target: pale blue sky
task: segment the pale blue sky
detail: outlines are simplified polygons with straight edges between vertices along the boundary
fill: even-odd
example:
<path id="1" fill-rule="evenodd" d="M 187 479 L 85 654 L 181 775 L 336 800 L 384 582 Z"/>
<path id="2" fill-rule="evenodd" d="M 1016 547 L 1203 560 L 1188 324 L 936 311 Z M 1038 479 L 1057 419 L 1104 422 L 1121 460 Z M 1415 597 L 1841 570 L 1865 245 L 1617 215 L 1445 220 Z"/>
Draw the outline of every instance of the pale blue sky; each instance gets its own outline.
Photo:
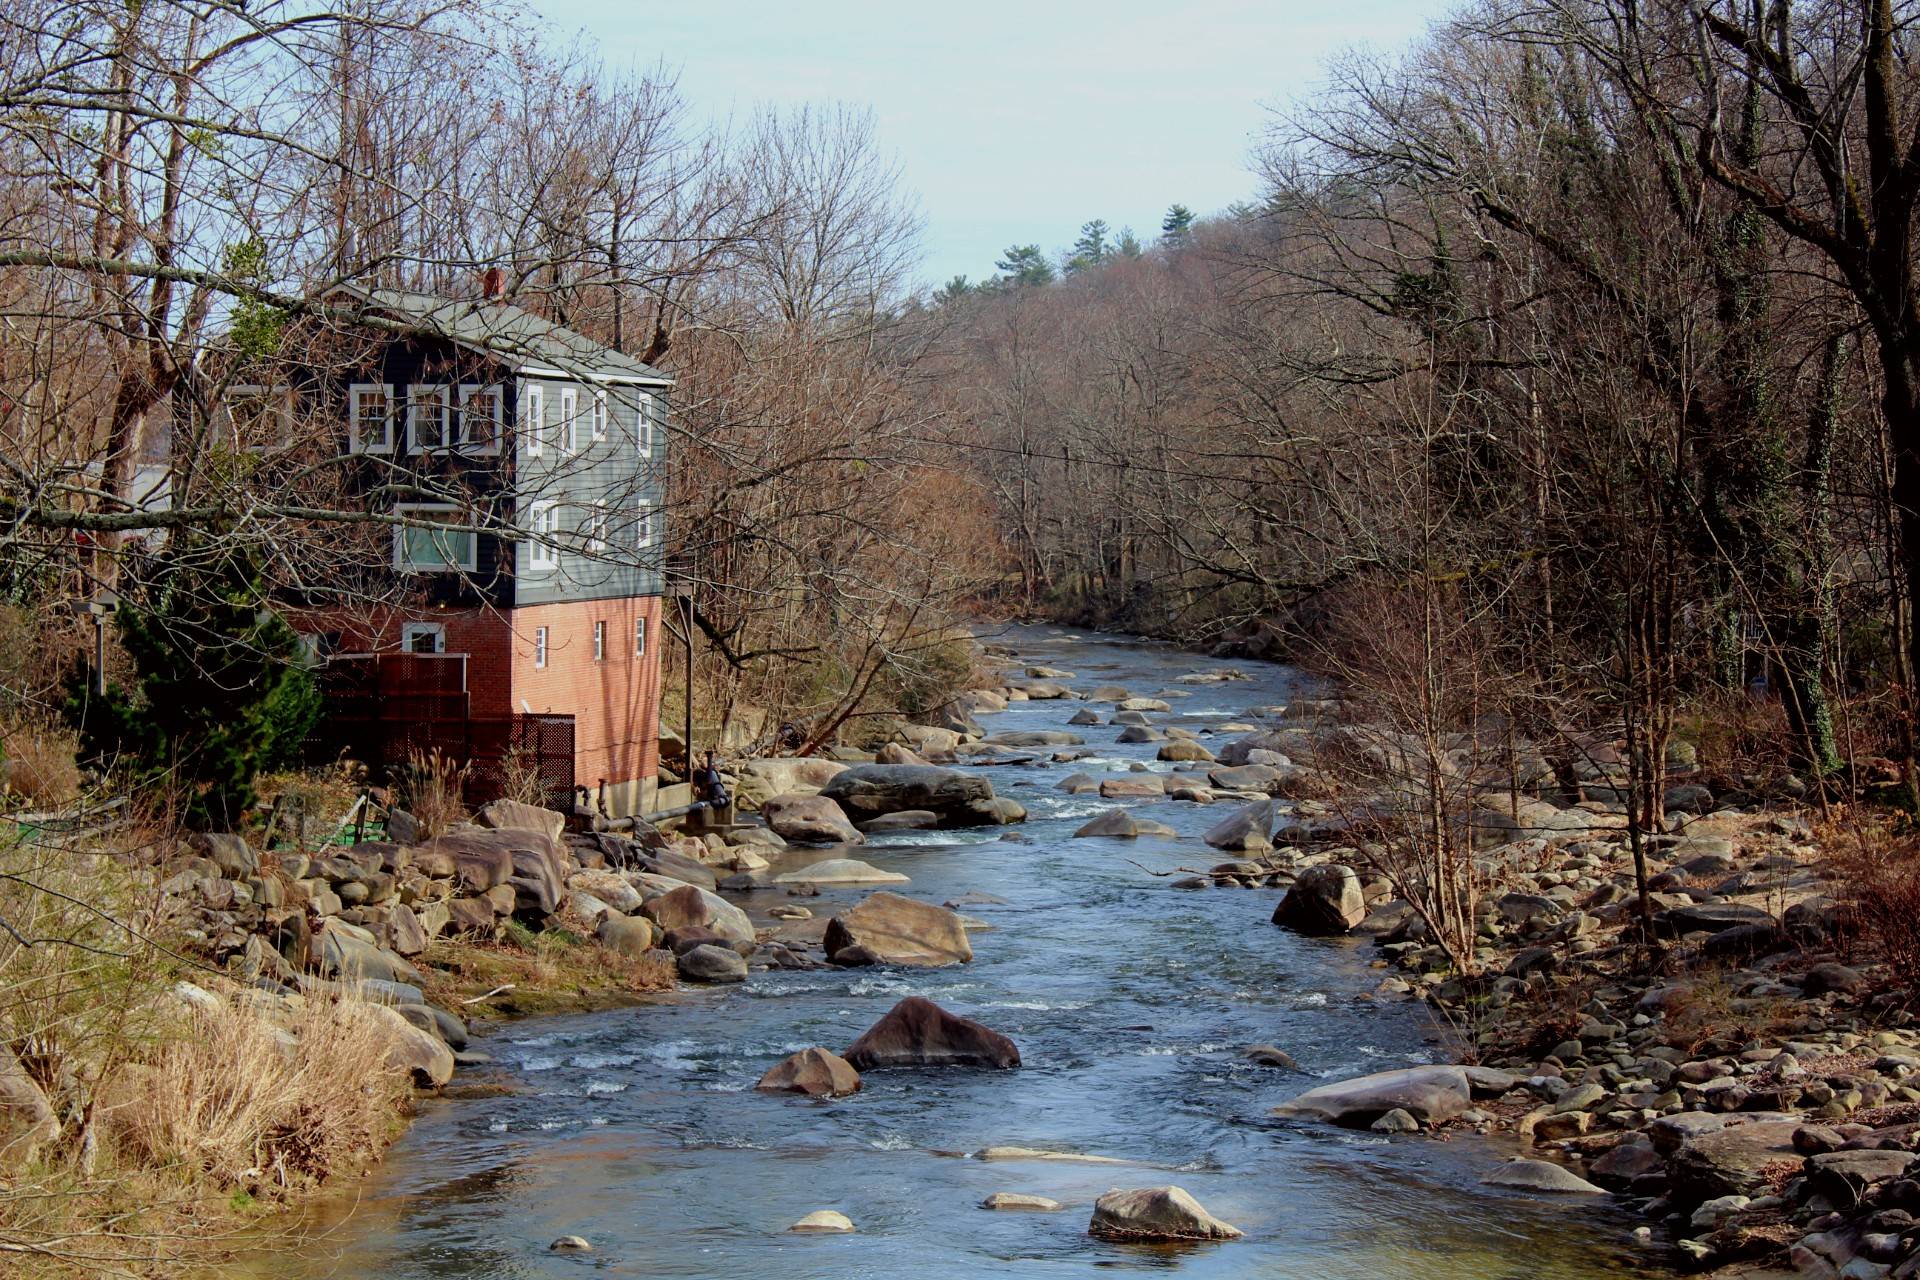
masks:
<path id="1" fill-rule="evenodd" d="M 993 262 L 1010 243 L 1039 242 L 1049 253 L 1073 241 L 1082 222 L 1097 216 L 1151 239 L 1167 206 L 1178 201 L 1205 215 L 1255 193 L 1248 151 L 1269 118 L 1265 106 L 1280 105 L 1315 87 L 1327 56 L 1356 45 L 1391 51 L 1410 42 L 1449 7 L 1445 0 L 1192 0 L 1186 3 L 974 0 L 939 6 L 847 0 L 774 3 L 715 0 L 667 5 L 620 0 L 533 0 L 561 35 L 579 30 L 615 65 L 664 63 L 679 72 L 682 90 L 700 112 L 741 117 L 758 104 L 839 100 L 873 107 L 883 145 L 896 152 L 925 216 L 923 280 L 990 276 Z"/>

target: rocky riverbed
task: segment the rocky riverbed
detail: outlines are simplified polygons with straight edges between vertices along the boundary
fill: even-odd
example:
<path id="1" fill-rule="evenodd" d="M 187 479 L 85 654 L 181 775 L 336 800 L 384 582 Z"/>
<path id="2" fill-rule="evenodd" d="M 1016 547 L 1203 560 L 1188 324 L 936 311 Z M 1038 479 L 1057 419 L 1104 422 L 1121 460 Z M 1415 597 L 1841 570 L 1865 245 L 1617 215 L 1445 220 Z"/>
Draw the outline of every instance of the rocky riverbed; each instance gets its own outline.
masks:
<path id="1" fill-rule="evenodd" d="M 982 696 L 969 712 L 985 733 L 950 742 L 933 726 L 903 734 L 902 749 L 991 783 L 991 802 L 966 790 L 922 796 L 921 818 L 874 811 L 872 774 L 832 788 L 832 766 L 772 766 L 761 800 L 830 788 L 859 842 L 760 849 L 761 866 L 718 868 L 716 895 L 747 916 L 754 943 L 690 945 L 746 952 L 744 981 L 692 982 L 654 1006 L 513 1022 L 474 1039 L 494 1063 L 465 1074 L 469 1096 L 431 1103 L 321 1254 L 261 1264 L 276 1275 L 568 1275 L 583 1264 L 652 1275 L 1089 1274 L 1117 1267 L 1172 1267 L 1198 1275 L 1573 1277 L 1635 1274 L 1658 1254 L 1632 1245 L 1633 1220 L 1609 1199 L 1487 1185 L 1513 1152 L 1511 1139 L 1399 1137 L 1273 1115 L 1274 1108 L 1329 1082 L 1443 1062 L 1448 1053 L 1422 1003 L 1382 996 L 1378 950 L 1362 940 L 1308 936 L 1270 923 L 1288 875 L 1276 864 L 1231 879 L 1255 890 L 1182 890 L 1179 868 L 1219 857 L 1202 840 L 1246 799 L 1221 786 L 1206 804 L 1172 792 L 1205 788 L 1205 761 L 1160 758 L 1168 741 L 1226 746 L 1257 713 L 1299 699 L 1291 673 L 1258 663 L 1213 663 L 1156 646 L 1025 629 L 1008 636 L 1015 679 L 1109 699 Z M 1073 835 L 1112 808 L 1125 808 L 1142 829 L 1119 839 Z M 642 885 L 640 910 L 607 916 L 695 930 L 707 925 L 654 919 L 669 888 Z M 1127 735 L 1114 716 L 1145 717 L 1158 738 Z M 1159 1233 L 1192 1237 L 1179 1246 L 1141 1243 Z M 1104 724 L 1068 724 L 1091 709 Z"/>

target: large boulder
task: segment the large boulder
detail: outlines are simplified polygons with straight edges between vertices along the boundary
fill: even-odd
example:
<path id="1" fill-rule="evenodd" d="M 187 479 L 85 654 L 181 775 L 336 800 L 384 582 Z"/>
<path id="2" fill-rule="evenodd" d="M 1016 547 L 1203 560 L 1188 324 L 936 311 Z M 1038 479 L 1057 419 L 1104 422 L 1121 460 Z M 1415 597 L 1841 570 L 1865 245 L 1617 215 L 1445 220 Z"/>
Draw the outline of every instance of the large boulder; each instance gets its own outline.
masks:
<path id="1" fill-rule="evenodd" d="M 1286 731 L 1272 731 L 1239 738 L 1224 745 L 1216 754 L 1219 763 L 1229 766 L 1240 766 L 1248 764 L 1255 753 L 1263 752 L 1283 757 L 1278 764 L 1286 764 L 1285 751 L 1294 745 L 1296 739 Z M 1269 765 L 1277 764 L 1274 760 L 1262 755 L 1262 760 Z"/>
<path id="2" fill-rule="evenodd" d="M 678 975 L 690 981 L 715 984 L 744 982 L 748 975 L 746 960 L 734 949 L 706 943 L 689 948 L 677 956 Z"/>
<path id="3" fill-rule="evenodd" d="M 949 1013 L 924 997 L 906 997 L 857 1039 L 842 1057 L 858 1071 L 895 1067 L 973 1067 L 1009 1069 L 1020 1066 L 1020 1052 L 1011 1040 L 975 1021 Z"/>
<path id="4" fill-rule="evenodd" d="M 357 937 L 338 926 L 331 924 L 320 933 L 320 969 L 324 976 L 345 981 L 366 980 L 407 983 L 417 986 L 425 979 L 412 964 L 399 955 L 385 948 Z"/>
<path id="5" fill-rule="evenodd" d="M 624 915 L 638 911 L 643 901 L 642 895 L 623 874 L 601 869 L 578 871 L 568 879 L 568 888 L 573 891 L 592 895 L 613 910 Z"/>
<path id="6" fill-rule="evenodd" d="M 885 891 L 870 894 L 865 900 L 835 916 L 827 925 L 822 943 L 830 960 L 847 950 L 860 949 L 864 962 L 932 967 L 972 961 L 972 950 L 961 918 L 957 912 Z"/>
<path id="7" fill-rule="evenodd" d="M 408 1071 L 417 1085 L 433 1088 L 442 1087 L 451 1079 L 456 1065 L 452 1050 L 439 1036 L 414 1025 L 394 1009 L 385 1005 L 356 1003 L 349 1006 L 377 1024 L 388 1041 L 387 1061 L 394 1066 Z"/>
<path id="8" fill-rule="evenodd" d="M 1471 1106 L 1473 1094 L 1469 1073 L 1456 1066 L 1422 1066 L 1377 1073 L 1317 1087 L 1274 1109 L 1273 1115 L 1315 1120 L 1352 1128 L 1366 1128 L 1385 1113 L 1400 1108 L 1429 1126 L 1455 1118 Z"/>
<path id="9" fill-rule="evenodd" d="M 481 808 L 478 817 L 483 826 L 498 830 L 530 830 L 544 833 L 550 842 L 557 842 L 565 831 L 566 821 L 564 815 L 556 811 L 508 799 L 498 799 Z"/>
<path id="10" fill-rule="evenodd" d="M 1129 1242 L 1171 1242 L 1239 1239 L 1243 1234 L 1240 1230 L 1212 1216 L 1189 1193 L 1176 1186 L 1110 1191 L 1097 1199 L 1087 1232 L 1097 1238 Z"/>
<path id="11" fill-rule="evenodd" d="M 820 793 L 837 804 L 856 822 L 903 810 L 921 810 L 935 813 L 942 827 L 991 825 L 1000 820 L 993 806 L 994 793 L 991 783 L 981 775 L 937 766 L 887 765 L 857 765 L 833 777 Z"/>
<path id="12" fill-rule="evenodd" d="M 1203 838 L 1207 844 L 1215 848 L 1236 852 L 1261 853 L 1270 851 L 1273 847 L 1270 837 L 1274 819 L 1273 804 L 1269 801 L 1258 801 L 1235 811 L 1206 832 Z"/>
<path id="13" fill-rule="evenodd" d="M 599 923 L 596 936 L 601 945 L 629 959 L 639 959 L 649 950 L 655 948 L 660 936 L 652 922 L 644 918 L 609 915 Z"/>
<path id="14" fill-rule="evenodd" d="M 1540 1160 L 1517 1158 L 1504 1164 L 1482 1179 L 1483 1185 L 1522 1190 L 1560 1194 L 1608 1194 L 1605 1188 L 1593 1184 L 1563 1166 Z"/>
<path id="15" fill-rule="evenodd" d="M 1360 879 L 1352 868 L 1335 864 L 1326 864 L 1309 868 L 1301 873 L 1282 899 L 1271 918 L 1273 923 L 1310 936 L 1335 936 L 1347 934 L 1365 918 L 1366 908 Z"/>
<path id="16" fill-rule="evenodd" d="M 823 795 L 785 794 L 768 799 L 762 806 L 762 812 L 772 830 L 786 841 L 811 844 L 862 843 L 864 839 L 837 803 Z"/>
<path id="17" fill-rule="evenodd" d="M 642 906 L 642 914 L 665 932 L 692 927 L 706 928 L 731 942 L 753 942 L 756 935 L 746 914 L 715 894 L 691 885 L 685 885 L 648 901 Z"/>
<path id="18" fill-rule="evenodd" d="M 1670 1192 L 1677 1206 L 1688 1207 L 1727 1195 L 1758 1196 L 1771 1187 L 1773 1174 L 1787 1161 L 1797 1167 L 1803 1156 L 1793 1145 L 1793 1134 L 1804 1123 L 1796 1118 L 1727 1125 L 1687 1137 L 1669 1157 Z"/>
<path id="19" fill-rule="evenodd" d="M 1072 834 L 1076 837 L 1096 837 L 1135 838 L 1141 834 L 1139 824 L 1127 809 L 1116 808 L 1094 818 L 1084 824 Z"/>
<path id="20" fill-rule="evenodd" d="M 896 872 L 887 871 L 856 859 L 828 859 L 795 871 L 784 873 L 774 878 L 774 884 L 903 884 L 909 882 L 910 877 Z"/>
<path id="21" fill-rule="evenodd" d="M 761 1091 L 799 1093 L 815 1097 L 837 1097 L 851 1094 L 861 1089 L 861 1079 L 855 1068 L 845 1059 L 823 1048 L 814 1047 L 800 1051 L 781 1061 L 763 1075 L 755 1087 Z"/>
<path id="22" fill-rule="evenodd" d="M 982 740 L 986 745 L 1023 748 L 1082 745 L 1085 740 L 1079 735 L 1065 731 L 1049 730 L 1007 731 L 988 736 Z"/>
<path id="23" fill-rule="evenodd" d="M 754 759 L 743 762 L 739 767 L 736 778 L 736 790 L 741 799 L 757 804 L 778 795 L 816 793 L 847 766 L 836 761 L 807 757 Z"/>

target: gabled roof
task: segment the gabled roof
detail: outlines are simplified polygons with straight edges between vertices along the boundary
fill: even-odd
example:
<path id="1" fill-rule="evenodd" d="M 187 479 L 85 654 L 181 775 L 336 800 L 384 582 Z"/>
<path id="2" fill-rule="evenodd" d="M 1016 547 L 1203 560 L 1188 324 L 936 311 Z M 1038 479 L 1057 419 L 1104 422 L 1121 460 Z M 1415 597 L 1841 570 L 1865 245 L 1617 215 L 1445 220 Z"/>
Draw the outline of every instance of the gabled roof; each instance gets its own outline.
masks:
<path id="1" fill-rule="evenodd" d="M 496 356 L 522 375 L 563 377 L 586 381 L 671 387 L 675 380 L 657 369 L 511 304 L 490 300 L 456 300 L 412 292 L 341 285 L 329 295 L 348 294 L 364 306 L 457 343 Z"/>

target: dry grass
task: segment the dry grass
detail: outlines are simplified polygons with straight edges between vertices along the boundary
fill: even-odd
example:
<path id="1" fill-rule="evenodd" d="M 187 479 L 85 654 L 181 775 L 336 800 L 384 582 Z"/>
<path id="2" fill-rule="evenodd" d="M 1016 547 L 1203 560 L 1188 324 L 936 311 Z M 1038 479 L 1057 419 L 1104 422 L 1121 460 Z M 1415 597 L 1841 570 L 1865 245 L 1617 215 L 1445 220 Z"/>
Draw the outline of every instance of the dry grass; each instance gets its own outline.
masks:
<path id="1" fill-rule="evenodd" d="M 430 836 L 441 834 L 467 817 L 464 794 L 468 771 L 467 766 L 444 755 L 436 749 L 431 752 L 412 752 L 396 788 L 403 808 L 418 820 L 425 835 Z"/>
<path id="2" fill-rule="evenodd" d="M 517 1017 L 596 1009 L 635 1003 L 644 996 L 675 989 L 677 972 L 671 955 L 662 949 L 633 960 L 555 929 L 535 934 L 513 931 L 500 945 L 440 938 L 430 944 L 423 970 L 428 979 L 426 993 L 430 1001 L 450 1008 L 505 986 L 509 989 L 467 1009 L 474 1014 Z"/>
<path id="3" fill-rule="evenodd" d="M 1828 851 L 1829 867 L 1849 906 L 1867 957 L 1885 963 L 1891 971 L 1892 987 L 1910 1003 L 1920 994 L 1920 837 L 1896 834 L 1876 826 L 1856 823 L 1845 826 L 1832 825 L 1820 833 L 1820 844 Z"/>
<path id="4" fill-rule="evenodd" d="M 272 1019 L 255 1009 L 227 1005 L 195 1009 L 174 1037 L 128 1071 L 107 1125 L 126 1152 L 152 1167 L 177 1166 L 224 1189 L 279 1190 L 324 1181 L 329 1175 L 358 1168 L 383 1149 L 412 1093 L 406 1071 L 387 1062 L 392 1033 L 357 1003 L 311 1002 Z"/>
<path id="5" fill-rule="evenodd" d="M 83 778 L 76 761 L 77 741 L 70 731 L 42 728 L 21 728 L 6 734 L 0 744 L 0 782 L 7 793 L 32 806 L 43 808 L 64 808 L 79 798 Z"/>
<path id="6" fill-rule="evenodd" d="M 224 990 L 220 976 L 204 972 L 176 944 L 170 910 L 146 872 L 173 835 L 130 826 L 113 845 L 102 835 L 64 847 L 0 838 L 0 916 L 14 932 L 0 931 L 0 1043 L 13 1051 L 56 1115 L 59 1133 L 28 1157 L 15 1153 L 0 1170 L 0 1273 L 10 1277 L 178 1276 L 184 1260 L 212 1263 L 223 1248 L 268 1243 L 253 1215 L 262 1197 L 288 1195 L 378 1154 L 396 1127 L 408 1094 L 405 1079 L 386 1067 L 365 1023 L 328 1004 L 293 1010 L 277 1023 L 229 1006 L 199 1011 L 172 991 L 182 978 L 211 990 Z"/>

